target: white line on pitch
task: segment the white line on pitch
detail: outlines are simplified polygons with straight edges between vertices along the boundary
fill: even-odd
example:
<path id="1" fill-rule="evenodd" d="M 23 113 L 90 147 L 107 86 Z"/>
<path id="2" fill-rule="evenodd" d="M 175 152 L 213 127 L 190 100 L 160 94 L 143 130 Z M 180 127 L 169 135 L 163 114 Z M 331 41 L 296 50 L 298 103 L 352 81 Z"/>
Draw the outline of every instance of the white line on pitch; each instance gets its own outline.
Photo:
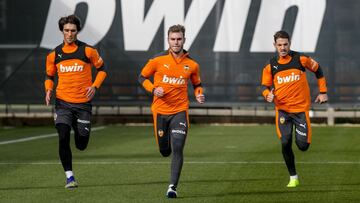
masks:
<path id="1" fill-rule="evenodd" d="M 74 164 L 83 165 L 118 165 L 145 164 L 168 164 L 171 162 L 151 161 L 123 161 L 125 162 L 119 161 L 106 161 L 98 162 L 94 161 L 90 161 L 88 162 L 73 162 Z M 284 164 L 284 162 L 282 161 L 231 161 L 227 162 L 211 161 L 189 161 L 183 163 L 188 164 L 197 164 L 202 165 L 202 164 L 206 165 L 207 164 L 211 165 L 228 164 L 239 165 L 244 164 Z M 349 164 L 347 165 L 356 164 L 354 165 L 360 164 L 360 162 L 344 161 L 325 161 L 323 162 L 297 162 L 295 163 L 302 164 L 318 165 L 345 164 Z M 57 162 L 0 162 L 0 165 L 58 165 L 61 163 Z"/>
<path id="2" fill-rule="evenodd" d="M 50 133 L 52 134 L 48 134 L 36 136 L 23 138 L 19 139 L 4 141 L 0 142 L 0 145 L 12 144 L 13 143 L 25 142 L 33 140 L 41 139 L 45 138 L 54 137 L 58 135 L 57 133 Z M 92 131 L 96 131 L 101 130 L 105 128 L 105 126 L 98 126 L 100 127 L 95 127 L 90 130 Z"/>

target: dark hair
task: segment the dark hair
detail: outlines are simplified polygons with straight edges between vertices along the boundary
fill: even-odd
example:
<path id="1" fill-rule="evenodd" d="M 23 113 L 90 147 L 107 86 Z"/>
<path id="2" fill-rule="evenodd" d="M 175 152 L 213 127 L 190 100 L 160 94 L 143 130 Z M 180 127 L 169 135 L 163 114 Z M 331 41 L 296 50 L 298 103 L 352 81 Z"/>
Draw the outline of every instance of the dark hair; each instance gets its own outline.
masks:
<path id="1" fill-rule="evenodd" d="M 289 40 L 290 42 L 290 37 L 288 33 L 285 31 L 281 30 L 277 32 L 274 34 L 274 41 L 275 43 L 277 39 L 280 38 L 284 38 Z"/>
<path id="2" fill-rule="evenodd" d="M 170 27 L 169 26 L 168 32 L 168 36 L 170 33 L 171 32 L 182 32 L 184 37 L 185 37 L 185 27 L 183 25 L 177 24 L 179 25 L 174 25 Z"/>
<path id="3" fill-rule="evenodd" d="M 77 31 L 80 31 L 81 29 L 81 22 L 79 18 L 75 15 L 68 15 L 70 16 L 62 17 L 60 18 L 58 22 L 58 24 L 60 31 L 64 31 L 63 30 L 64 25 L 69 23 L 71 24 L 75 24 L 77 28 Z"/>

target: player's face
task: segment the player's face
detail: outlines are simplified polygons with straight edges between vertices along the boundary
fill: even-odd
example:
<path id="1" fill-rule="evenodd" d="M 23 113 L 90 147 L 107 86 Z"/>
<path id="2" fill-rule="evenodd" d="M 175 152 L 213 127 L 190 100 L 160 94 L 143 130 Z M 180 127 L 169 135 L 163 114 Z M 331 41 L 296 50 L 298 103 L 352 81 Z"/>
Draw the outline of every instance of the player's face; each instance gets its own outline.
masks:
<path id="1" fill-rule="evenodd" d="M 284 57 L 285 56 L 289 53 L 290 49 L 290 41 L 286 38 L 278 38 L 274 44 L 275 47 L 277 52 L 279 55 L 280 56 Z"/>
<path id="2" fill-rule="evenodd" d="M 176 54 L 178 54 L 183 51 L 183 47 L 185 40 L 184 36 L 182 32 L 170 32 L 168 36 L 168 42 L 170 50 Z"/>
<path id="3" fill-rule="evenodd" d="M 77 39 L 77 35 L 78 33 L 77 28 L 75 24 L 68 23 L 64 25 L 63 30 L 64 40 L 67 44 L 71 44 L 73 42 Z"/>

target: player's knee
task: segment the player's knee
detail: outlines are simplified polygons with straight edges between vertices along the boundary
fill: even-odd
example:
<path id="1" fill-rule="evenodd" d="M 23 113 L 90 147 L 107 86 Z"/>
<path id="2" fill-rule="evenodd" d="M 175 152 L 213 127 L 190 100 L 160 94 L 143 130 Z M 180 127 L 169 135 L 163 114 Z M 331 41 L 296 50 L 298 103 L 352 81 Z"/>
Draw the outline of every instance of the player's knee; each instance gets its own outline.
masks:
<path id="1" fill-rule="evenodd" d="M 63 134 L 68 133 L 71 131 L 71 127 L 68 125 L 64 123 L 59 123 L 57 124 L 56 124 L 55 128 L 56 128 L 59 134 Z"/>
<path id="2" fill-rule="evenodd" d="M 303 151 L 307 151 L 310 145 L 310 143 L 304 142 L 297 142 L 297 147 L 298 145 L 299 150 Z"/>
<path id="3" fill-rule="evenodd" d="M 60 144 L 63 142 L 67 142 L 68 138 L 69 139 L 71 128 L 69 125 L 62 123 L 58 123 L 60 124 L 56 124 L 56 126 L 55 126 L 57 130 L 58 131 Z"/>
<path id="4" fill-rule="evenodd" d="M 89 138 L 90 137 L 86 136 L 81 137 L 81 136 L 75 141 L 75 145 L 77 149 L 82 151 L 86 149 L 88 144 Z"/>
<path id="5" fill-rule="evenodd" d="M 182 135 L 178 137 L 175 136 L 177 135 L 174 135 L 172 141 L 172 149 L 174 150 L 172 150 L 174 154 L 174 156 L 179 154 L 181 155 L 183 152 L 185 142 L 185 138 L 184 135 Z"/>
<path id="6" fill-rule="evenodd" d="M 282 141 L 282 152 L 283 154 L 287 154 L 292 153 L 292 142 L 288 140 L 289 141 Z"/>
<path id="7" fill-rule="evenodd" d="M 171 152 L 171 151 L 170 147 L 169 149 L 160 149 L 160 152 L 163 157 L 167 157 L 170 156 Z"/>
<path id="8" fill-rule="evenodd" d="M 291 142 L 292 141 L 283 139 L 282 141 L 281 139 L 281 144 L 283 149 L 285 149 L 291 147 Z"/>
<path id="9" fill-rule="evenodd" d="M 82 151 L 86 149 L 87 148 L 87 144 L 77 144 L 76 147 L 78 150 Z"/>

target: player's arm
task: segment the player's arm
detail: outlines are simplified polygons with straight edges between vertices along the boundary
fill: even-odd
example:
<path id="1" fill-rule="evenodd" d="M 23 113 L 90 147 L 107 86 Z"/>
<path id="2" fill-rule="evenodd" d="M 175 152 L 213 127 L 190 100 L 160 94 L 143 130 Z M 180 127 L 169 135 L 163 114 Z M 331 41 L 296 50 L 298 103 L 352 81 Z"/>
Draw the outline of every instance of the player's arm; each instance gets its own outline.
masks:
<path id="1" fill-rule="evenodd" d="M 138 81 L 143 87 L 146 91 L 154 95 L 154 96 L 161 97 L 164 95 L 164 91 L 162 87 L 155 87 L 153 83 L 151 82 L 150 77 L 154 75 L 156 71 L 156 61 L 152 59 L 150 59 L 146 65 L 143 68 L 140 74 L 139 73 Z"/>
<path id="2" fill-rule="evenodd" d="M 320 104 L 325 103 L 328 101 L 327 90 L 326 79 L 323 73 L 323 71 L 320 65 L 320 64 L 310 57 L 306 56 L 301 56 L 300 60 L 303 66 L 307 69 L 314 73 L 317 79 L 318 86 L 319 90 L 319 95 L 316 97 L 315 102 Z"/>
<path id="3" fill-rule="evenodd" d="M 194 72 L 191 74 L 190 79 L 193 85 L 195 97 L 198 103 L 203 104 L 205 101 L 205 96 L 203 92 L 203 88 L 201 83 L 200 74 L 200 70 L 198 64 L 195 68 Z"/>
<path id="4" fill-rule="evenodd" d="M 271 71 L 271 67 L 270 64 L 268 64 L 264 67 L 262 75 L 261 89 L 261 92 L 264 98 L 267 102 L 273 102 L 274 98 L 273 88 L 271 88 L 273 84 L 273 79 Z"/>
<path id="5" fill-rule="evenodd" d="M 56 73 L 55 58 L 55 51 L 53 51 L 47 56 L 46 61 L 46 76 L 44 84 L 45 88 L 45 94 L 46 92 L 45 101 L 46 105 L 49 105 L 51 99 L 54 86 L 54 78 Z"/>
<path id="6" fill-rule="evenodd" d="M 93 98 L 95 94 L 97 89 L 99 89 L 105 79 L 107 75 L 105 65 L 103 60 L 100 56 L 98 52 L 95 48 L 91 47 L 86 47 L 85 50 L 86 55 L 89 59 L 92 65 L 96 68 L 97 72 L 95 79 L 92 85 L 91 86 L 86 88 L 87 90 L 86 96 L 91 99 Z"/>

